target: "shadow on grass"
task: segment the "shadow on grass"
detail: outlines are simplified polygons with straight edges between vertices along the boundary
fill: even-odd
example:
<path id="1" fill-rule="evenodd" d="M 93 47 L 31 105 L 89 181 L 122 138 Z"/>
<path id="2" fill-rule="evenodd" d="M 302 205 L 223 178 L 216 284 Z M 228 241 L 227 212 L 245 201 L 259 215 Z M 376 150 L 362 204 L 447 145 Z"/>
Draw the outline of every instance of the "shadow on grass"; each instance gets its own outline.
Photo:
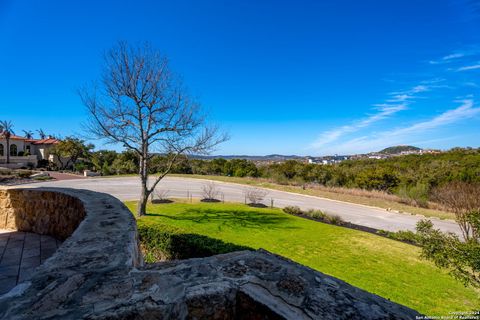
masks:
<path id="1" fill-rule="evenodd" d="M 224 226 L 234 227 L 253 228 L 263 229 L 267 228 L 272 229 L 293 229 L 296 227 L 289 226 L 288 223 L 289 218 L 279 215 L 250 210 L 226 210 L 204 209 L 191 208 L 173 216 L 156 213 L 147 213 L 147 216 L 156 216 L 168 219 L 180 221 L 192 221 L 198 223 L 215 223 Z"/>
<path id="2" fill-rule="evenodd" d="M 143 254 L 146 262 L 150 263 L 169 260 L 195 258 L 204 257 L 241 250 L 255 250 L 250 247 L 239 245 L 202 235 L 191 233 L 186 233 L 176 230 L 171 230 L 167 227 L 158 225 L 149 225 L 139 224 L 138 229 Z"/>
<path id="3" fill-rule="evenodd" d="M 153 204 L 169 204 L 174 202 L 173 200 L 167 199 L 155 199 L 150 202 Z"/>

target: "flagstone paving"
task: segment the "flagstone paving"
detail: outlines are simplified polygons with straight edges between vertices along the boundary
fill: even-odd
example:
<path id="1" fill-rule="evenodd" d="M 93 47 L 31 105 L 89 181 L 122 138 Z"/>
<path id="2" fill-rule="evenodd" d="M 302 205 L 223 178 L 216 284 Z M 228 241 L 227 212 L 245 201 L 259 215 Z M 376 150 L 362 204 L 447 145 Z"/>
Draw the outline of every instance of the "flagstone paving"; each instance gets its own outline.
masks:
<path id="1" fill-rule="evenodd" d="M 33 233 L 4 230 L 0 230 L 0 295 L 6 293 L 17 284 L 29 279 L 36 268 L 53 254 L 61 244 L 61 242 L 52 237 Z"/>

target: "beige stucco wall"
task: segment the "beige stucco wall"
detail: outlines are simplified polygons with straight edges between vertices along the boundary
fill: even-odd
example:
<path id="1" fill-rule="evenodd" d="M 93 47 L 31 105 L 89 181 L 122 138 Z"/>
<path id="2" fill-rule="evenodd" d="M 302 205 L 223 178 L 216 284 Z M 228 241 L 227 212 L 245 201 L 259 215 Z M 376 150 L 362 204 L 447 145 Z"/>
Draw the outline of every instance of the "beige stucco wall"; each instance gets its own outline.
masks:
<path id="1" fill-rule="evenodd" d="M 17 152 L 24 151 L 25 144 L 24 141 L 20 140 L 10 140 L 10 146 L 12 145 L 16 145 L 17 147 Z M 0 158 L 6 157 L 7 148 L 7 144 L 5 140 L 3 138 L 1 141 L 0 139 L 0 144 L 3 145 L 5 151 L 3 157 L 1 155 Z"/>

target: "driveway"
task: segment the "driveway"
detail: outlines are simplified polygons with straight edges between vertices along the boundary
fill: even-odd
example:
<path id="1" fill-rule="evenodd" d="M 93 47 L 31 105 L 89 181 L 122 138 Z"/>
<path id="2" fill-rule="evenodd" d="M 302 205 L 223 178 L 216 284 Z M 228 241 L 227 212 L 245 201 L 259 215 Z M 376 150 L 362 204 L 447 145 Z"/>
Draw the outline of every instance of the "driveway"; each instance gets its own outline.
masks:
<path id="1" fill-rule="evenodd" d="M 384 209 L 323 198 L 267 189 L 268 193 L 265 199 L 265 204 L 269 205 L 273 199 L 274 207 L 297 206 L 303 209 L 318 209 L 328 213 L 337 215 L 346 221 L 363 226 L 391 231 L 406 230 L 415 230 L 416 223 L 424 217 L 387 211 Z M 130 200 L 135 200 L 139 198 L 140 190 L 139 179 L 135 177 L 121 177 L 119 178 L 88 178 L 36 183 L 28 185 L 24 185 L 20 187 L 40 187 L 44 186 L 86 189 L 110 194 L 123 201 Z M 169 197 L 185 198 L 189 195 L 196 197 L 202 197 L 202 188 L 207 180 L 178 177 L 166 177 L 158 185 L 156 189 L 167 190 Z M 233 183 L 215 182 L 225 201 L 240 202 L 245 202 L 244 191 L 248 186 Z M 439 229 L 460 234 L 460 230 L 454 221 L 433 218 L 432 221 Z"/>

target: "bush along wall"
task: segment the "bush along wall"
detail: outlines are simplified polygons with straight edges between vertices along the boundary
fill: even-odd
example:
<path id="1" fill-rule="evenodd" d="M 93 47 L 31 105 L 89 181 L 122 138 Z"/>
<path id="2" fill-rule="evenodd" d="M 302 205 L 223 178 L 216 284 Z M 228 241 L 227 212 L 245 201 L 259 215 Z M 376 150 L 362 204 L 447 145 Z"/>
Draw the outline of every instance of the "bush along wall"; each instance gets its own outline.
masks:
<path id="1" fill-rule="evenodd" d="M 137 220 L 137 226 L 144 258 L 147 263 L 152 263 L 161 261 L 193 258 L 204 257 L 241 250 L 252 250 L 251 248 L 237 245 L 220 240 L 197 234 L 187 233 L 180 229 L 163 224 L 144 220 L 141 218 Z"/>

